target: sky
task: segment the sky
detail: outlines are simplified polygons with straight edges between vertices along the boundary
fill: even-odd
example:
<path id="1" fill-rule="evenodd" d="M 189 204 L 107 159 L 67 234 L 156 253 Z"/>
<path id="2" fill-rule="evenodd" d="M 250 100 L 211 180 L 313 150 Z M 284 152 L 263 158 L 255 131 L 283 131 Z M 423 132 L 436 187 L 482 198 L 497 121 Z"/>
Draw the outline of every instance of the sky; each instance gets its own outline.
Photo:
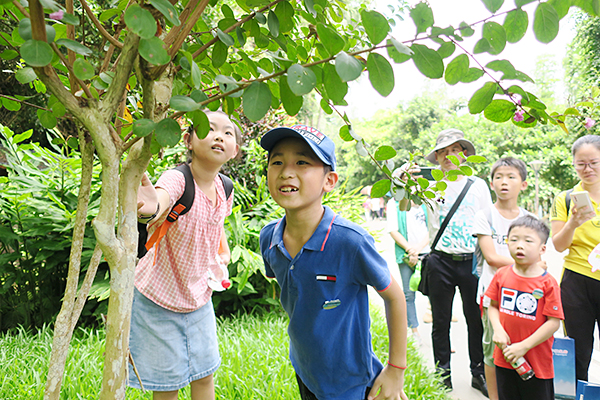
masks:
<path id="1" fill-rule="evenodd" d="M 443 78 L 435 80 L 428 79 L 419 72 L 413 62 L 410 60 L 402 64 L 393 64 L 395 75 L 395 89 L 386 99 L 375 91 L 368 80 L 368 74 L 361 75 L 360 79 L 350 83 L 350 90 L 347 99 L 350 105 L 345 109 L 350 118 L 369 119 L 378 109 L 395 107 L 400 103 L 407 103 L 425 90 L 445 87 L 448 96 L 468 98 L 486 82 L 485 77 L 471 84 L 459 83 L 453 86 L 447 85 Z M 573 24 L 569 16 L 561 19 L 559 35 L 548 45 L 536 41 L 532 28 L 533 16 L 537 1 L 522 7 L 529 13 L 529 26 L 525 37 L 516 44 L 507 43 L 507 47 L 498 57 L 509 60 L 515 68 L 534 78 L 535 65 L 540 55 L 552 55 L 558 66 L 562 69 L 562 61 L 567 47 L 574 35 Z M 445 27 L 449 25 L 456 27 L 463 21 L 470 24 L 491 16 L 481 0 L 428 0 L 433 12 L 436 26 Z M 405 21 L 398 23 L 392 32 L 392 36 L 401 42 L 414 37 L 417 29 L 408 15 Z M 472 51 L 475 43 L 481 36 L 480 27 L 470 41 L 465 41 L 467 50 Z M 505 0 L 505 4 L 497 13 L 514 8 L 514 0 Z M 386 3 L 379 1 L 377 10 L 389 16 Z M 484 65 L 492 59 L 485 53 L 476 56 Z M 458 49 L 451 57 L 445 60 L 445 65 L 460 53 Z M 504 15 L 492 20 L 501 24 L 504 20 Z M 409 0 L 413 6 L 419 1 Z M 560 78 L 564 74 L 561 69 L 558 73 Z M 435 49 L 431 41 L 426 44 Z M 475 66 L 471 59 L 471 67 Z"/>

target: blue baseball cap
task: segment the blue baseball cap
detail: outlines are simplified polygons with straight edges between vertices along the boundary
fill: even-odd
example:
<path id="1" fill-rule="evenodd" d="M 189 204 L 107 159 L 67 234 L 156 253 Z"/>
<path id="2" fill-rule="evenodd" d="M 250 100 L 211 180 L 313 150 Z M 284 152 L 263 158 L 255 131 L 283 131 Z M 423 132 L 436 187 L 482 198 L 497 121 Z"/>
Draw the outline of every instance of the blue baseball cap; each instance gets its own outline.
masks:
<path id="1" fill-rule="evenodd" d="M 325 135 L 316 129 L 302 124 L 298 124 L 290 127 L 277 127 L 267 132 L 262 138 L 260 142 L 261 147 L 270 152 L 280 140 L 289 137 L 295 137 L 300 138 L 306 141 L 314 152 L 323 163 L 330 166 L 335 172 L 336 159 L 335 154 L 335 143 Z"/>

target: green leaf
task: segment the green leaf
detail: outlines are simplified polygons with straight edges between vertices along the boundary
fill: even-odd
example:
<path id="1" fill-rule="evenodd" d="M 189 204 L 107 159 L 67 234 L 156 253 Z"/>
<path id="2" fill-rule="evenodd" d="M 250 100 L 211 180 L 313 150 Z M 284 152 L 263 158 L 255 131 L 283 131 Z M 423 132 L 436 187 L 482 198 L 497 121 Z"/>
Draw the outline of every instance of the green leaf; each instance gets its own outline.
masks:
<path id="1" fill-rule="evenodd" d="M 516 85 L 511 85 L 507 90 L 509 94 L 515 93 L 520 95 L 522 97 L 522 101 L 526 104 L 528 101 L 529 103 L 529 97 L 526 91 L 520 87 Z"/>
<path id="2" fill-rule="evenodd" d="M 440 56 L 444 59 L 450 57 L 454 52 L 456 47 L 454 43 L 450 42 L 444 42 L 437 51 Z"/>
<path id="3" fill-rule="evenodd" d="M 313 71 L 298 64 L 294 64 L 289 68 L 287 72 L 287 76 L 288 84 L 293 93 L 299 96 L 309 93 L 316 86 L 317 80 L 316 76 Z"/>
<path id="4" fill-rule="evenodd" d="M 410 16 L 416 26 L 417 30 L 417 34 L 425 32 L 429 28 L 434 25 L 434 18 L 433 13 L 431 9 L 428 4 L 424 2 L 419 2 L 415 7 L 410 10 Z"/>
<path id="5" fill-rule="evenodd" d="M 387 179 L 382 179 L 374 184 L 371 189 L 371 197 L 373 198 L 377 198 L 384 197 L 391 189 L 391 180 Z"/>
<path id="6" fill-rule="evenodd" d="M 216 32 L 219 39 L 225 46 L 230 47 L 235 45 L 235 40 L 228 34 L 224 32 L 220 29 L 216 27 Z"/>
<path id="7" fill-rule="evenodd" d="M 504 2 L 504 0 L 482 0 L 482 1 L 487 9 L 493 14 L 500 9 Z"/>
<path id="8" fill-rule="evenodd" d="M 199 109 L 200 105 L 191 98 L 186 96 L 179 95 L 171 96 L 170 103 L 170 107 L 177 111 L 181 111 L 185 112 L 192 111 Z"/>
<path id="9" fill-rule="evenodd" d="M 440 181 L 444 178 L 444 174 L 441 170 L 437 169 L 433 169 L 431 170 L 432 176 L 436 181 Z"/>
<path id="10" fill-rule="evenodd" d="M 32 67 L 26 67 L 24 68 L 20 69 L 15 73 L 15 77 L 21 84 L 25 84 L 34 81 L 37 77 Z"/>
<path id="11" fill-rule="evenodd" d="M 206 138 L 210 130 L 210 122 L 206 114 L 201 110 L 197 110 L 187 114 L 188 118 L 191 119 L 193 126 L 197 136 L 201 140 Z"/>
<path id="12" fill-rule="evenodd" d="M 459 29 L 462 37 L 471 37 L 474 33 L 475 32 L 471 27 L 471 26 L 464 22 L 461 22 L 459 26 Z"/>
<path id="13" fill-rule="evenodd" d="M 381 14 L 379 12 L 373 11 L 362 10 L 360 14 L 362 22 L 368 37 L 370 41 L 373 45 L 377 45 L 385 39 L 390 29 L 389 24 L 386 18 Z"/>
<path id="14" fill-rule="evenodd" d="M 321 98 L 320 103 L 321 108 L 327 115 L 331 115 L 333 112 L 333 110 L 329 104 L 328 100 L 325 98 Z"/>
<path id="15" fill-rule="evenodd" d="M 142 38 L 149 39 L 155 36 L 157 25 L 156 21 L 152 15 L 151 12 L 143 8 L 136 4 L 133 4 L 125 11 L 124 18 L 127 27 L 134 33 Z"/>
<path id="16" fill-rule="evenodd" d="M 68 111 L 65 107 L 56 96 L 51 96 L 48 100 L 48 107 L 52 113 L 56 118 L 59 118 L 63 116 Z"/>
<path id="17" fill-rule="evenodd" d="M 533 2 L 537 0 L 515 0 L 515 5 L 520 8 L 525 5 Z"/>
<path id="18" fill-rule="evenodd" d="M 470 68 L 469 69 L 466 75 L 465 75 L 461 78 L 461 82 L 466 83 L 470 83 L 476 81 L 482 77 L 484 75 L 484 71 L 478 68 L 472 68 L 474 67 Z"/>
<path id="19" fill-rule="evenodd" d="M 489 21 L 484 24 L 483 29 L 483 36 L 488 42 L 490 46 L 489 53 L 493 55 L 497 55 L 503 51 L 506 45 L 506 33 L 503 27 L 499 23 Z"/>
<path id="20" fill-rule="evenodd" d="M 133 122 L 133 128 L 132 130 L 133 134 L 139 137 L 144 137 L 150 135 L 154 130 L 156 126 L 155 122 L 149 119 L 140 119 Z"/>
<path id="21" fill-rule="evenodd" d="M 405 62 L 411 58 L 413 53 L 411 49 L 393 38 L 391 38 L 386 41 L 386 44 L 388 55 L 394 62 L 399 64 Z"/>
<path id="22" fill-rule="evenodd" d="M 468 106 L 469 110 L 471 114 L 477 114 L 483 111 L 492 101 L 498 85 L 494 82 L 487 82 L 483 87 L 476 91 L 469 101 Z"/>
<path id="23" fill-rule="evenodd" d="M 469 72 L 469 57 L 465 54 L 460 54 L 450 62 L 446 68 L 445 75 L 445 80 L 449 85 L 454 85 L 462 80 L 465 75 Z"/>
<path id="24" fill-rule="evenodd" d="M 268 24 L 269 30 L 271 34 L 275 38 L 279 36 L 279 20 L 276 14 L 276 13 L 271 10 L 268 15 Z"/>
<path id="25" fill-rule="evenodd" d="M 220 68 L 226 62 L 228 54 L 228 49 L 227 45 L 220 41 L 218 41 L 213 45 L 212 61 L 212 65 L 216 68 Z"/>
<path id="26" fill-rule="evenodd" d="M 326 64 L 323 69 L 324 69 L 324 84 L 328 97 L 332 100 L 334 104 L 339 105 L 343 104 L 345 102 L 344 99 L 348 91 L 348 85 L 346 82 L 342 81 L 336 71 L 336 68 L 330 64 Z"/>
<path id="27" fill-rule="evenodd" d="M 499 123 L 506 122 L 512 118 L 516 110 L 516 106 L 513 102 L 506 100 L 500 99 L 496 99 L 491 102 L 484 110 L 484 115 L 488 120 Z"/>
<path id="28" fill-rule="evenodd" d="M 194 90 L 190 95 L 190 96 L 195 102 L 200 103 L 206 100 L 208 100 L 208 96 L 201 90 Z"/>
<path id="29" fill-rule="evenodd" d="M 507 14 L 503 25 L 506 32 L 506 40 L 510 43 L 515 43 L 521 40 L 524 36 L 528 27 L 529 20 L 526 12 L 520 9 L 516 9 L 511 11 Z"/>
<path id="30" fill-rule="evenodd" d="M 221 75 L 217 75 L 215 78 L 219 85 L 219 89 L 224 93 L 234 90 L 239 87 L 237 81 L 233 78 L 229 76 Z M 227 96 L 234 97 L 241 97 L 243 91 L 239 91 Z"/>
<path id="31" fill-rule="evenodd" d="M 268 86 L 263 82 L 254 82 L 246 88 L 242 97 L 242 103 L 244 114 L 253 122 L 257 121 L 264 117 L 270 108 L 272 95 Z"/>
<path id="32" fill-rule="evenodd" d="M 394 38 L 390 38 L 389 41 L 399 53 L 411 56 L 413 55 L 413 51 L 407 46 L 400 42 Z"/>
<path id="33" fill-rule="evenodd" d="M 246 41 L 245 30 L 239 26 L 237 26 L 235 30 L 237 39 L 241 47 L 242 47 L 245 45 Z"/>
<path id="34" fill-rule="evenodd" d="M 11 60 L 17 57 L 19 54 L 17 51 L 9 49 L 5 49 L 0 55 L 1 58 L 5 60 Z"/>
<path id="35" fill-rule="evenodd" d="M 573 108 L 569 107 L 571 108 L 564 109 L 566 110 L 562 113 L 565 115 L 575 115 L 579 116 L 581 115 L 579 111 L 577 109 Z"/>
<path id="36" fill-rule="evenodd" d="M 32 40 L 28 40 L 21 45 L 21 56 L 25 61 L 29 65 L 33 67 L 42 67 L 48 65 L 52 60 L 54 54 L 52 49 L 48 43 L 46 42 L 30 39 Z"/>
<path id="37" fill-rule="evenodd" d="M 157 123 L 154 130 L 155 134 L 156 140 L 160 146 L 165 147 L 171 147 L 177 145 L 180 139 L 181 135 L 181 128 L 178 122 L 170 118 L 165 118 Z"/>
<path id="38" fill-rule="evenodd" d="M 330 55 L 333 56 L 337 55 L 341 51 L 342 51 L 345 45 L 344 39 L 333 29 L 323 24 L 317 24 L 317 32 L 321 41 L 321 42 Z"/>
<path id="39" fill-rule="evenodd" d="M 285 33 L 290 32 L 294 27 L 294 13 L 295 15 L 294 7 L 287 1 L 283 1 L 276 5 L 275 12 L 277 15 L 279 22 L 279 33 Z"/>
<path id="40" fill-rule="evenodd" d="M 539 3 L 536 9 L 534 16 L 533 30 L 537 40 L 543 43 L 549 43 L 555 39 L 559 31 L 559 17 L 554 7 L 547 3 Z"/>
<path id="41" fill-rule="evenodd" d="M 348 125 L 343 125 L 339 130 L 339 135 L 341 139 L 347 142 L 355 140 L 354 139 L 350 132 L 350 126 Z"/>
<path id="42" fill-rule="evenodd" d="M 60 45 L 64 46 L 78 54 L 85 56 L 88 56 L 92 54 L 92 50 L 87 47 L 83 45 L 76 41 L 69 39 L 61 38 L 56 41 L 56 44 L 60 46 Z"/>
<path id="43" fill-rule="evenodd" d="M 380 146 L 376 151 L 374 155 L 375 160 L 380 161 L 388 160 L 394 158 L 397 154 L 396 150 L 393 147 L 385 145 L 384 146 Z"/>
<path id="44" fill-rule="evenodd" d="M 138 49 L 140 56 L 150 63 L 154 65 L 163 65 L 169 63 L 171 59 L 168 54 L 164 47 L 164 43 L 159 37 L 153 37 L 149 39 L 142 38 L 140 40 Z"/>
<path id="45" fill-rule="evenodd" d="M 192 81 L 194 88 L 198 89 L 201 87 L 202 79 L 202 74 L 198 65 L 195 61 L 192 61 L 191 66 L 191 75 Z"/>
<path id="46" fill-rule="evenodd" d="M 255 14 L 256 21 L 260 24 L 264 25 L 267 21 L 267 19 L 262 12 L 258 12 L 258 10 Z"/>
<path id="47" fill-rule="evenodd" d="M 89 80 L 95 76 L 95 72 L 93 66 L 89 62 L 82 58 L 79 58 L 74 61 L 73 68 L 75 75 L 78 78 L 82 80 Z"/>
<path id="48" fill-rule="evenodd" d="M 65 24 L 76 26 L 77 26 L 81 23 L 80 22 L 79 18 L 69 13 L 64 13 L 61 22 L 63 22 Z"/>
<path id="49" fill-rule="evenodd" d="M 287 76 L 281 76 L 279 83 L 280 95 L 281 101 L 287 114 L 291 116 L 296 115 L 302 107 L 303 103 L 303 96 L 296 96 L 291 90 L 287 82 Z"/>
<path id="50" fill-rule="evenodd" d="M 422 189 L 425 189 L 429 187 L 429 181 L 426 179 L 422 177 L 418 177 L 417 180 L 417 182 Z"/>
<path id="51" fill-rule="evenodd" d="M 553 6 L 558 15 L 560 19 L 564 18 L 568 13 L 569 9 L 571 5 L 571 0 L 550 0 L 548 3 L 552 6 Z"/>
<path id="52" fill-rule="evenodd" d="M 442 77 L 444 72 L 444 66 L 443 61 L 439 53 L 432 49 L 431 49 L 424 45 L 416 44 L 412 44 L 411 49 L 414 53 L 412 57 L 416 66 L 422 74 L 431 79 L 437 79 Z"/>
<path id="53" fill-rule="evenodd" d="M 484 157 L 479 155 L 471 155 L 466 158 L 466 162 L 471 163 L 482 163 L 487 161 L 488 160 Z"/>
<path id="54" fill-rule="evenodd" d="M 487 39 L 483 38 L 481 38 L 476 44 L 473 50 L 474 54 L 482 54 L 480 53 L 488 52 L 491 48 L 491 47 Z"/>
<path id="55" fill-rule="evenodd" d="M 4 97 L 0 98 L 2 104 L 7 110 L 12 111 L 18 111 L 21 109 L 21 105 L 22 104 L 17 101 L 16 101 Z M 40 110 L 38 111 L 42 111 L 44 110 Z"/>
<path id="56" fill-rule="evenodd" d="M 53 26 L 47 25 L 46 23 L 45 27 L 46 31 L 47 41 L 48 43 L 52 43 L 54 40 L 56 36 L 56 31 Z"/>
<path id="57" fill-rule="evenodd" d="M 179 15 L 177 11 L 173 5 L 169 1 L 165 0 L 149 0 L 150 4 L 156 8 L 160 13 L 164 15 L 166 19 L 176 26 L 178 26 L 182 23 L 179 20 Z"/>
<path id="58" fill-rule="evenodd" d="M 51 112 L 45 111 L 47 110 L 38 109 L 37 112 L 38 117 L 42 126 L 47 129 L 52 129 L 57 126 L 57 121 L 56 117 L 53 116 Z"/>
<path id="59" fill-rule="evenodd" d="M 470 166 L 464 165 L 463 165 L 459 167 L 459 168 L 462 173 L 467 176 L 472 176 L 473 174 L 473 170 Z"/>
<path id="60" fill-rule="evenodd" d="M 335 66 L 337 73 L 342 80 L 342 81 L 347 82 L 357 79 L 361 74 L 365 66 L 358 60 L 354 57 L 349 55 L 345 52 L 340 52 L 335 59 Z"/>
<path id="61" fill-rule="evenodd" d="M 18 31 L 19 35 L 23 40 L 27 41 L 32 39 L 32 35 L 31 20 L 28 18 L 24 18 L 19 21 Z"/>
<path id="62" fill-rule="evenodd" d="M 367 70 L 369 74 L 369 79 L 372 85 L 378 93 L 384 97 L 387 97 L 392 91 L 395 85 L 393 69 L 386 58 L 376 53 L 369 53 L 367 61 Z"/>

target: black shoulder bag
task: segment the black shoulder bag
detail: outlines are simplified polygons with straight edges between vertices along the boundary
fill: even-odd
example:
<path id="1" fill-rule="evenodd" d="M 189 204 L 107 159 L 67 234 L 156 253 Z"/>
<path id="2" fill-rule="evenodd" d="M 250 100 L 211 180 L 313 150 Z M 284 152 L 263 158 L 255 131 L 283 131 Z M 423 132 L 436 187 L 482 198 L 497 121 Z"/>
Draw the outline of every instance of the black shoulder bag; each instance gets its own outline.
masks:
<path id="1" fill-rule="evenodd" d="M 464 198 L 470 187 L 474 183 L 474 179 L 468 178 L 467 182 L 444 220 L 434 239 L 432 246 L 430 247 L 430 251 L 433 251 L 447 226 L 450 220 Z M 430 269 L 427 263 L 430 253 L 428 253 L 421 259 L 421 279 L 418 287 L 418 291 L 427 296 L 429 295 L 429 273 Z"/>

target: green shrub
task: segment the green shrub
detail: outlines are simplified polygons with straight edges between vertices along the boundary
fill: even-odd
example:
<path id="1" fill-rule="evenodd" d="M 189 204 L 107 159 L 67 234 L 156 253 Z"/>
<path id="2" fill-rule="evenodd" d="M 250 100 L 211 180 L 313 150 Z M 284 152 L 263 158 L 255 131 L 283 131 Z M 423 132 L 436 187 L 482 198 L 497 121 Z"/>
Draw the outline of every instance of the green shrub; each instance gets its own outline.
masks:
<path id="1" fill-rule="evenodd" d="M 7 160 L 7 177 L 0 177 L 0 332 L 17 326 L 38 327 L 52 321 L 58 312 L 63 294 L 69 261 L 70 246 L 77 203 L 77 196 L 80 180 L 81 163 L 79 157 L 73 157 L 67 146 L 60 147 L 53 144 L 53 149 L 46 149 L 35 143 L 25 143 L 33 131 L 16 135 L 9 129 L 0 125 L 0 145 Z M 92 228 L 88 225 L 85 238 L 82 265 L 87 266 L 95 243 Z M 98 209 L 97 185 L 90 206 L 90 215 L 94 215 Z M 49 142 L 55 142 L 61 138 L 49 138 Z"/>
<path id="2" fill-rule="evenodd" d="M 215 389 L 217 399 L 263 399 L 298 400 L 299 396 L 294 371 L 288 358 L 287 318 L 279 308 L 275 312 L 218 319 L 218 337 L 222 363 L 215 375 Z M 0 400 L 42 399 L 52 340 L 52 331 L 47 327 L 43 327 L 33 335 L 21 328 L 12 333 L 0 335 L 0 363 L 3 367 L 0 373 Z M 90 328 L 78 328 L 75 333 L 66 366 L 61 399 L 97 399 L 100 389 L 102 372 L 102 357 L 105 339 L 104 331 Z M 444 400 L 448 398 L 437 376 L 428 371 L 423 360 L 414 345 L 410 342 L 408 354 L 408 368 L 406 372 L 405 390 L 409 398 L 423 400 Z M 386 322 L 379 309 L 372 306 L 372 333 L 375 352 L 383 363 L 387 358 L 388 344 Z M 151 399 L 151 393 L 129 388 L 127 392 L 127 400 Z M 183 399 L 189 398 L 189 386 L 179 396 Z"/>

